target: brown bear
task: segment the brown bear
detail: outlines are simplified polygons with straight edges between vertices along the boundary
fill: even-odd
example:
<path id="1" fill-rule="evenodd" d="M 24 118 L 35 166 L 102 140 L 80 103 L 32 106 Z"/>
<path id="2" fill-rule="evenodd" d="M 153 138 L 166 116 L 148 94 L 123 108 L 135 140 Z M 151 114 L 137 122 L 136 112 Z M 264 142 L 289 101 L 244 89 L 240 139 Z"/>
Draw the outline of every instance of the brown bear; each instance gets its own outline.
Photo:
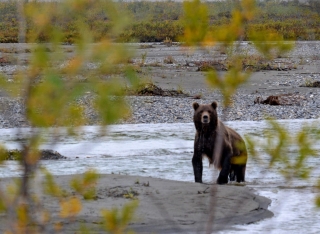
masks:
<path id="1" fill-rule="evenodd" d="M 228 183 L 228 176 L 230 181 L 245 182 L 245 174 L 247 158 L 247 152 L 244 141 L 238 133 L 232 129 L 226 126 L 218 119 L 217 112 L 217 102 L 213 102 L 208 105 L 201 105 L 195 102 L 193 103 L 194 113 L 193 119 L 195 124 L 196 132 L 194 143 L 194 152 L 192 160 L 193 169 L 194 169 L 195 182 L 202 183 L 202 177 L 203 167 L 202 158 L 204 155 L 208 157 L 210 163 L 220 170 L 219 176 L 217 180 L 217 184 L 224 184 Z"/>

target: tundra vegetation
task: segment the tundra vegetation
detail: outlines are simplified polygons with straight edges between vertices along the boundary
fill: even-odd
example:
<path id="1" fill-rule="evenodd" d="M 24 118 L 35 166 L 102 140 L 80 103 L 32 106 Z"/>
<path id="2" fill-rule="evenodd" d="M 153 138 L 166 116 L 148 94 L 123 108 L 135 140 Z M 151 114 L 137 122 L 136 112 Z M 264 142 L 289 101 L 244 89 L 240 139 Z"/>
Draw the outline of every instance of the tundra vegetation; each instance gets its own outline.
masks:
<path id="1" fill-rule="evenodd" d="M 120 16 L 129 15 L 133 22 L 125 27 L 127 29 L 116 35 L 113 35 L 113 39 L 122 42 L 161 42 L 168 38 L 174 41 L 183 40 L 181 36 L 184 34 L 185 25 L 181 19 L 184 17 L 183 2 L 165 1 L 154 2 L 144 1 L 134 1 L 132 2 L 121 1 L 114 3 L 119 10 Z M 251 40 L 250 31 L 260 32 L 266 30 L 271 30 L 282 35 L 283 39 L 288 40 L 320 40 L 320 5 L 319 1 L 313 0 L 309 0 L 305 3 L 300 3 L 297 1 L 289 1 L 268 0 L 264 1 L 256 1 L 256 12 L 259 16 L 247 22 L 241 39 L 246 40 Z M 0 42 L 5 43 L 14 42 L 18 42 L 19 20 L 17 12 L 18 7 L 15 1 L 10 1 L 6 2 L 0 2 Z M 218 27 L 225 27 L 229 25 L 232 20 L 232 13 L 234 8 L 237 7 L 239 1 L 231 0 L 208 2 L 202 4 L 207 8 L 208 26 L 212 32 Z M 102 9 L 95 9 L 95 4 L 88 6 L 86 17 L 86 22 L 92 31 L 94 41 L 99 41 L 103 38 L 105 34 L 111 32 L 114 23 L 106 11 Z M 50 19 L 50 23 L 60 28 L 62 35 L 63 33 L 62 42 L 69 43 L 74 43 L 79 35 L 79 31 L 76 26 L 77 20 L 68 14 L 60 14 L 60 15 Z M 30 17 L 26 16 L 26 39 L 28 43 L 32 41 L 32 33 L 37 27 Z M 40 8 L 49 8 L 54 9 L 59 5 L 59 1 L 53 2 L 38 2 L 30 1 L 27 5 Z M 37 41 L 42 42 L 49 41 L 50 34 L 43 32 L 37 35 Z"/>
<path id="2" fill-rule="evenodd" d="M 31 59 L 26 70 L 16 72 L 13 83 L 1 78 L 1 88 L 12 95 L 23 97 L 25 106 L 25 114 L 33 129 L 32 134 L 26 141 L 20 142 L 22 150 L 20 160 L 22 175 L 17 181 L 0 190 L 0 210 L 7 217 L 8 233 L 63 233 L 62 219 L 71 223 L 81 210 L 81 199 L 95 199 L 95 185 L 99 175 L 93 171 L 88 171 L 81 177 L 74 178 L 70 184 L 72 192 L 64 191 L 56 184 L 52 175 L 43 168 L 39 168 L 39 146 L 44 143 L 43 132 L 48 131 L 57 138 L 61 129 L 56 126 L 64 126 L 74 138 L 81 133 L 81 127 L 87 123 L 83 109 L 77 105 L 77 99 L 89 93 L 93 95 L 96 109 L 101 118 L 101 130 L 98 134 L 104 134 L 104 127 L 129 114 L 129 110 L 123 98 L 123 78 L 132 86 L 138 85 L 138 78 L 129 62 L 131 55 L 125 44 L 113 44 L 114 41 L 183 41 L 185 46 L 206 46 L 222 42 L 222 47 L 236 49 L 238 40 L 251 40 L 259 51 L 268 59 L 290 50 L 292 44 L 283 43 L 283 39 L 320 39 L 319 27 L 320 22 L 318 1 L 310 1 L 308 5 L 301 5 L 296 2 L 280 3 L 276 1 L 257 2 L 250 0 L 202 3 L 198 0 L 182 3 L 170 2 L 121 2 L 81 0 L 69 0 L 60 2 L 19 2 L 12 1 L 0 3 L 0 42 L 25 42 L 34 43 L 31 51 Z M 290 135 L 274 121 L 270 121 L 274 134 L 266 134 L 265 151 L 270 157 L 269 165 L 272 166 L 279 162 L 286 165 L 281 172 L 289 180 L 295 177 L 307 178 L 310 171 L 306 163 L 306 158 L 318 155 L 313 147 L 320 139 L 320 130 L 315 126 L 307 126 L 295 136 Z M 240 85 L 249 78 L 251 72 L 243 70 L 241 59 L 233 59 L 228 71 L 222 76 L 213 70 L 208 71 L 207 78 L 210 84 L 221 91 L 224 96 L 224 106 L 230 105 L 230 99 Z M 107 233 L 124 233 L 138 202 L 135 201 L 120 209 L 102 211 L 102 226 Z M 60 218 L 53 226 L 47 225 L 52 218 L 50 210 L 44 208 L 41 198 L 32 192 L 33 183 L 30 182 L 39 173 L 44 174 L 45 181 L 42 190 L 59 202 Z M 299 154 L 289 160 L 286 151 L 289 144 L 295 144 L 299 149 Z M 75 48 L 75 56 L 71 57 L 61 47 L 61 43 L 73 43 Z M 247 137 L 249 151 L 255 159 L 259 159 L 254 142 Z M 1 164 L 5 165 L 3 160 L 6 156 L 6 148 L 1 146 Z M 88 227 L 79 227 L 80 233 L 89 233 Z M 315 139 L 308 137 L 308 131 L 317 132 Z M 18 129 L 16 134 L 22 134 L 24 129 Z M 320 207 L 320 196 L 316 203 Z M 271 40 L 278 43 L 265 43 Z M 129 21 L 129 16 L 135 20 Z"/>

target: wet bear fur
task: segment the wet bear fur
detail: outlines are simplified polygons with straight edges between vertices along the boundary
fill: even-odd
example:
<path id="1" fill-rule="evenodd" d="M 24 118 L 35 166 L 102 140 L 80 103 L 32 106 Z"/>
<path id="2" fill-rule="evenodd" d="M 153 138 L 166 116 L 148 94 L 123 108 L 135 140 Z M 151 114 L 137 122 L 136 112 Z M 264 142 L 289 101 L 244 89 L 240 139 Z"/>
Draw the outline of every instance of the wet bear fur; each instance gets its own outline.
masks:
<path id="1" fill-rule="evenodd" d="M 202 159 L 203 156 L 208 157 L 210 164 L 213 164 L 215 168 L 220 170 L 219 176 L 217 180 L 217 184 L 225 184 L 229 181 L 245 182 L 245 174 L 247 158 L 247 152 L 244 141 L 238 133 L 232 129 L 224 125 L 218 118 L 216 108 L 217 110 L 217 102 L 213 102 L 208 105 L 201 105 L 197 103 L 193 103 L 194 115 L 193 119 L 195 124 L 196 132 L 194 143 L 194 154 L 192 160 L 193 169 L 194 169 L 195 182 L 202 183 L 203 164 Z M 220 153 L 218 145 L 221 144 Z"/>

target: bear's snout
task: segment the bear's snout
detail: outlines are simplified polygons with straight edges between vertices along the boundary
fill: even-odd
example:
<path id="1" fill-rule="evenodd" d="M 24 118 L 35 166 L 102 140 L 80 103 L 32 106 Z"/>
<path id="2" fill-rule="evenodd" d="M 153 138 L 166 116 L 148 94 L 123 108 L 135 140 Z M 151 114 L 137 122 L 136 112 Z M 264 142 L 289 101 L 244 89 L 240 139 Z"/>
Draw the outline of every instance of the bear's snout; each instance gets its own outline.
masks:
<path id="1" fill-rule="evenodd" d="M 202 115 L 201 121 L 203 121 L 201 122 L 207 124 L 210 123 L 210 117 L 208 112 L 204 112 Z"/>

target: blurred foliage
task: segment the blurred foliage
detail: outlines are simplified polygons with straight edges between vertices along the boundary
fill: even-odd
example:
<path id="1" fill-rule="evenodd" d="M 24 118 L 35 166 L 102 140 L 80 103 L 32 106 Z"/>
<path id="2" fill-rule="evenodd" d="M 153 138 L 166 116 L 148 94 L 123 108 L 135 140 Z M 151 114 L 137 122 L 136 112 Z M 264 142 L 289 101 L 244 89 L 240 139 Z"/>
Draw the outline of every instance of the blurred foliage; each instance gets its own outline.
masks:
<path id="1" fill-rule="evenodd" d="M 318 12 L 303 5 L 297 9 L 293 3 L 286 3 L 289 8 L 284 12 L 280 12 L 284 5 L 274 1 L 263 3 L 250 0 L 202 3 L 198 0 L 182 3 L 167 2 L 159 3 L 136 2 L 132 3 L 84 0 L 67 0 L 62 2 L 30 2 L 24 4 L 23 12 L 27 20 L 26 38 L 28 42 L 35 43 L 32 52 L 31 61 L 26 71 L 20 71 L 15 77 L 15 85 L 2 79 L 0 86 L 14 95 L 24 97 L 27 118 L 34 130 L 28 141 L 22 144 L 21 166 L 23 176 L 13 184 L 9 184 L 4 191 L 0 190 L 0 211 L 5 212 L 9 229 L 6 233 L 50 233 L 63 232 L 63 222 L 55 222 L 51 226 L 52 213 L 42 205 L 41 197 L 31 189 L 30 183 L 36 174 L 39 160 L 39 153 L 37 149 L 44 140 L 41 131 L 37 131 L 38 127 L 45 128 L 59 126 L 67 126 L 71 134 L 82 133 L 78 129 L 88 121 L 82 107 L 77 104 L 80 98 L 89 93 L 93 94 L 96 110 L 101 118 L 101 126 L 113 123 L 119 118 L 129 114 L 129 109 L 124 101 L 122 84 L 126 81 L 134 86 L 138 83 L 133 68 L 128 64 L 131 54 L 124 44 L 113 44 L 115 40 L 128 41 L 134 39 L 149 41 L 173 40 L 184 35 L 183 40 L 189 45 L 211 45 L 221 41 L 233 57 L 237 49 L 236 40 L 252 39 L 256 47 L 267 57 L 272 57 L 291 48 L 281 40 L 288 39 L 310 39 L 310 34 L 315 39 L 320 37 Z M 266 151 L 270 158 L 270 166 L 280 163 L 285 167 L 280 171 L 289 179 L 295 176 L 307 178 L 310 170 L 305 163 L 307 158 L 317 154 L 313 148 L 314 142 L 309 138 L 307 132 L 318 128 L 306 128 L 294 137 L 290 136 L 275 122 L 271 122 L 273 134 L 266 133 Z M 63 190 L 54 180 L 52 175 L 44 170 L 44 192 L 58 201 L 60 218 L 72 221 L 82 210 L 82 199 L 95 199 L 96 187 L 98 176 L 94 171 L 89 171 L 80 178 L 73 179 L 70 184 L 70 191 Z M 249 78 L 250 73 L 243 70 L 242 60 L 235 59 L 230 62 L 230 69 L 224 76 L 213 71 L 208 72 L 208 82 L 214 87 L 220 89 L 224 97 L 225 107 L 229 104 L 237 88 Z M 109 233 L 123 233 L 132 219 L 138 203 L 134 201 L 120 209 L 102 210 L 102 228 Z M 0 42 L 17 42 L 18 29 L 17 9 L 14 1 L 0 2 Z M 137 24 L 129 25 L 124 13 L 131 9 L 134 13 L 141 14 Z M 63 42 L 75 44 L 75 53 L 71 58 L 60 48 Z M 292 141 L 299 149 L 295 159 L 288 158 L 287 150 Z M 149 9 L 155 13 L 150 24 L 146 23 L 150 18 Z M 6 149 L 0 148 L 0 163 Z M 254 149 L 255 143 L 249 139 L 247 144 Z M 88 233 L 88 227 L 81 227 L 81 233 Z M 277 40 L 277 43 L 268 44 L 269 40 Z M 287 26 L 293 27 L 288 35 Z M 254 18 L 258 13 L 259 19 Z M 38 42 L 49 42 L 44 44 Z M 293 12 L 299 9 L 298 13 Z"/>
<path id="2" fill-rule="evenodd" d="M 126 232 L 126 228 L 130 221 L 134 220 L 134 215 L 133 217 L 134 212 L 138 206 L 138 202 L 137 200 L 127 203 L 120 211 L 118 208 L 114 208 L 110 210 L 106 209 L 102 210 L 102 217 L 104 221 L 103 224 L 103 229 L 109 233 L 117 234 L 126 233 L 133 233 L 131 232 Z"/>
<path id="3" fill-rule="evenodd" d="M 184 14 L 183 18 L 184 24 L 184 32 L 183 41 L 185 41 L 187 45 L 195 45 L 198 43 L 203 41 L 206 35 L 206 33 L 208 29 L 209 24 L 208 23 L 208 11 L 206 6 L 199 1 L 201 0 L 196 0 L 192 1 L 188 1 L 184 2 Z"/>
<path id="4" fill-rule="evenodd" d="M 71 188 L 75 190 L 78 193 L 82 195 L 84 199 L 95 199 L 96 189 L 95 191 L 95 186 L 97 182 L 98 178 L 98 175 L 93 171 L 87 171 L 83 176 L 83 178 L 75 177 L 71 182 Z"/>
<path id="5" fill-rule="evenodd" d="M 120 1 L 115 3 L 112 7 L 117 6 L 120 10 L 118 11 L 121 16 L 129 16 L 133 19 L 131 24 L 126 26 L 126 30 L 122 32 L 114 34 L 113 38 L 120 41 L 160 42 L 164 40 L 167 36 L 176 42 L 183 34 L 185 25 L 184 20 L 187 13 L 191 18 L 196 16 L 189 13 L 182 2 L 166 1 L 153 2 L 143 1 L 138 1 L 130 2 Z M 259 32 L 271 31 L 277 34 L 282 35 L 284 40 L 320 40 L 320 22 L 319 1 L 309 0 L 308 4 L 304 3 L 298 3 L 294 1 L 285 2 L 287 1 L 269 0 L 271 1 L 255 1 L 256 11 L 249 11 L 246 13 L 255 12 L 259 17 L 252 18 L 244 29 L 243 36 L 243 40 L 251 40 L 249 33 L 251 31 Z M 61 30 L 63 41 L 66 43 L 74 43 L 80 35 L 77 25 L 77 17 L 70 13 L 70 9 L 50 18 L 47 14 L 42 14 L 37 22 L 27 17 L 27 41 L 34 40 L 33 35 L 35 31 L 40 31 L 37 35 L 37 40 L 43 42 L 47 41 L 50 36 L 50 26 L 45 30 L 39 30 L 37 26 L 46 20 L 50 20 L 50 25 L 55 27 L 59 26 Z M 87 8 L 86 19 L 88 26 L 92 31 L 92 37 L 94 41 L 99 41 L 108 33 L 113 30 L 117 17 L 104 10 L 104 8 L 97 8 L 97 3 L 93 2 L 89 4 L 78 4 L 73 7 L 78 7 L 82 6 Z M 212 29 L 223 28 L 231 23 L 232 18 L 236 17 L 234 10 L 239 6 L 239 1 L 231 0 L 219 1 L 207 2 L 202 4 L 204 10 L 208 16 L 209 25 Z M 0 42 L 18 42 L 18 28 L 17 7 L 14 1 L 0 2 Z M 55 9 L 59 7 L 57 2 L 29 2 L 30 5 L 37 5 L 37 8 L 44 12 L 48 9 Z M 198 12 L 200 9 L 196 7 L 195 3 L 189 2 L 190 7 L 190 12 Z M 199 24 L 200 17 L 193 22 Z M 202 15 L 202 22 L 204 18 Z"/>
<path id="6" fill-rule="evenodd" d="M 205 25 L 200 28 L 201 32 L 195 34 L 199 34 L 202 36 L 190 37 L 190 32 L 193 30 L 194 24 L 193 22 L 189 23 L 188 21 L 185 22 L 186 26 L 185 37 L 186 44 L 195 44 L 195 42 L 202 42 L 203 45 L 212 45 L 223 40 L 222 46 L 226 50 L 230 51 L 230 57 L 234 57 L 235 45 L 233 42 L 243 37 L 247 23 L 252 20 L 256 9 L 254 0 L 244 0 L 239 2 L 239 3 L 231 13 L 231 20 L 229 25 L 212 30 L 208 25 L 208 22 L 201 20 Z M 208 72 L 207 79 L 208 82 L 212 87 L 220 89 L 224 98 L 224 105 L 226 106 L 230 104 L 231 98 L 234 94 L 239 86 L 243 83 L 250 77 L 250 73 L 247 71 L 243 71 L 243 64 L 241 59 L 233 59 L 229 65 L 229 71 L 224 75 L 213 70 Z M 207 13 L 202 9 L 206 6 L 199 1 L 192 2 L 198 6 L 196 7 L 187 2 L 185 4 L 187 13 L 189 10 L 191 15 L 192 9 L 200 9 L 199 11 L 195 10 L 194 17 L 200 17 L 198 16 Z"/>
<path id="7" fill-rule="evenodd" d="M 54 181 L 53 177 L 46 169 L 38 170 L 40 154 L 38 148 L 44 141 L 43 134 L 48 130 L 52 136 L 52 142 L 44 142 L 54 144 L 63 128 L 51 128 L 61 126 L 66 127 L 73 136 L 80 135 L 82 126 L 88 123 L 84 105 L 79 104 L 80 100 L 86 95 L 90 94 L 101 123 L 101 131 L 97 135 L 104 133 L 104 127 L 131 113 L 123 97 L 125 86 L 135 86 L 138 82 L 134 71 L 129 63 L 132 53 L 124 44 L 113 44 L 114 39 L 123 32 L 128 22 L 128 18 L 121 15 L 113 1 L 69 0 L 61 2 L 25 2 L 19 13 L 13 1 L 0 3 L 1 29 L 10 19 L 14 24 L 17 20 L 16 15 L 21 13 L 27 21 L 28 26 L 26 32 L 19 28 L 20 32 L 26 34 L 27 41 L 33 43 L 31 47 L 31 58 L 27 68 L 16 73 L 12 83 L 2 78 L 0 82 L 1 89 L 16 97 L 23 97 L 26 117 L 33 130 L 31 135 L 25 136 L 23 129 L 17 130 L 17 136 L 28 138 L 21 142 L 18 158 L 21 166 L 22 176 L 17 182 L 0 191 L 0 211 L 6 213 L 5 219 L 8 229 L 6 233 L 64 233 L 63 220 L 68 219 L 71 223 L 82 210 L 82 199 L 88 200 L 96 199 L 96 185 L 98 178 L 97 172 L 89 171 L 79 177 L 75 177 L 70 183 L 70 191 L 64 189 Z M 58 214 L 52 211 L 46 206 L 34 180 L 41 171 L 43 175 L 43 193 L 57 200 L 59 207 Z M 135 209 L 126 207 L 118 211 L 117 215 L 122 214 L 117 219 L 121 224 L 121 230 L 124 230 Z M 71 55 L 60 45 L 64 42 L 74 42 L 74 51 Z M 7 157 L 8 151 L 1 145 L 0 152 L 0 164 Z M 113 222 L 113 216 L 109 215 L 103 222 Z M 96 29 L 103 30 L 103 34 L 96 35 Z M 4 37 L 1 30 L 1 38 L 8 38 L 8 34 Z M 101 26 L 96 18 L 103 21 Z M 15 28 L 11 25 L 7 25 L 11 29 Z M 104 29 L 107 24 L 108 30 Z M 44 44 L 39 42 L 49 42 Z"/>
<path id="8" fill-rule="evenodd" d="M 94 40 L 92 30 L 87 23 L 87 11 L 80 12 L 81 7 L 88 6 L 83 3 L 84 6 L 78 5 L 71 5 L 74 9 L 64 6 L 69 3 L 68 1 L 64 4 L 57 4 L 53 3 L 54 8 L 49 8 L 41 9 L 42 6 L 48 7 L 48 5 L 35 2 L 27 4 L 26 13 L 31 17 L 31 23 L 36 24 L 36 31 L 29 32 L 29 40 L 36 43 L 42 35 L 46 34 L 51 41 L 50 46 L 42 44 L 36 44 L 33 49 L 30 64 L 26 73 L 24 70 L 17 74 L 13 83 L 9 83 L 2 80 L 1 86 L 10 91 L 14 95 L 25 96 L 19 92 L 24 89 L 28 98 L 26 101 L 26 114 L 32 126 L 37 127 L 62 126 L 79 126 L 83 125 L 87 122 L 83 117 L 84 109 L 76 103 L 78 99 L 88 93 L 93 93 L 96 95 L 95 106 L 101 117 L 102 124 L 109 124 L 115 121 L 119 118 L 129 114 L 129 111 L 122 97 L 123 92 L 122 85 L 123 81 L 111 75 L 116 72 L 122 74 L 129 82 L 134 83 L 136 79 L 132 70 L 128 63 L 131 53 L 127 50 L 123 44 L 112 44 L 112 36 L 116 34 L 115 30 L 110 36 L 106 33 L 99 44 L 91 44 Z M 63 13 L 69 16 L 74 15 L 73 19 L 77 16 L 83 15 L 83 19 L 78 17 L 77 24 L 73 26 L 79 32 L 76 45 L 76 49 L 74 57 L 70 57 L 64 52 L 60 46 L 60 42 L 64 40 L 63 29 L 54 26 L 51 22 Z M 120 17 L 123 19 L 113 26 L 119 31 L 123 30 L 125 23 L 124 17 Z M 109 17 L 117 17 L 114 12 Z M 85 77 L 85 82 L 80 82 L 82 77 Z M 102 4 L 95 7 L 103 7 Z M 94 2 L 98 5 L 98 0 Z M 104 7 L 108 8 L 109 4 Z M 40 7 L 41 11 L 37 11 Z"/>
<path id="9" fill-rule="evenodd" d="M 265 31 L 254 31 L 254 30 L 248 34 L 250 34 L 251 41 L 252 40 L 253 41 L 255 46 L 257 50 L 263 54 L 267 59 L 270 59 L 278 57 L 284 54 L 289 51 L 293 48 L 293 44 L 289 42 L 284 42 L 284 39 L 282 35 L 277 33 L 277 32 L 267 30 Z M 266 42 L 273 42 L 271 43 L 264 43 Z"/>
<path id="10" fill-rule="evenodd" d="M 320 143 L 320 130 L 317 120 L 316 122 L 303 125 L 300 131 L 293 135 L 288 132 L 291 131 L 274 120 L 269 119 L 268 124 L 270 128 L 263 133 L 263 140 L 260 141 L 251 136 L 246 136 L 247 147 L 252 157 L 263 165 L 268 165 L 268 168 L 275 168 L 286 178 L 287 182 L 291 182 L 295 179 L 301 179 L 308 180 L 314 168 L 310 162 L 310 159 L 316 159 L 320 157 L 317 147 Z M 264 161 L 260 156 L 263 152 L 269 156 L 268 161 Z M 320 195 L 316 195 L 315 204 L 320 208 Z M 320 178 L 315 186 L 320 192 Z"/>
<path id="11" fill-rule="evenodd" d="M 250 76 L 250 72 L 242 71 L 242 64 L 240 60 L 239 60 L 235 63 L 234 63 L 232 68 L 224 75 L 220 75 L 220 74 L 213 70 L 208 72 L 207 76 L 207 80 L 209 84 L 213 87 L 220 89 L 223 95 L 224 101 L 224 105 L 227 106 L 231 103 L 231 99 L 237 90 L 237 89 L 241 84 L 245 83 Z"/>
<path id="12" fill-rule="evenodd" d="M 261 148 L 271 159 L 267 162 L 270 168 L 281 165 L 279 170 L 282 175 L 289 181 L 295 178 L 304 179 L 308 179 L 312 169 L 307 163 L 308 157 L 315 157 L 319 156 L 317 151 L 314 147 L 319 143 L 320 137 L 317 133 L 313 132 L 318 128 L 315 124 L 306 125 L 295 135 L 289 134 L 289 130 L 285 126 L 281 126 L 277 121 L 271 119 L 267 121 L 270 128 L 263 133 L 264 138 L 263 142 L 257 144 L 257 142 L 253 143 L 253 139 L 247 136 L 247 141 L 249 142 L 248 147 L 250 149 L 251 153 L 255 160 L 262 160 L 259 155 L 257 147 Z M 298 152 L 296 154 L 289 151 Z"/>
<path id="13" fill-rule="evenodd" d="M 244 65 L 249 63 L 247 57 L 239 47 L 239 41 L 249 38 L 255 47 L 261 54 L 262 58 L 271 59 L 280 56 L 289 51 L 293 48 L 293 43 L 289 43 L 283 40 L 288 39 L 286 29 L 281 27 L 277 28 L 272 22 L 266 27 L 257 28 L 257 22 L 267 16 L 276 15 L 282 20 L 281 24 L 293 16 L 298 17 L 297 12 L 293 13 L 290 9 L 294 9 L 298 10 L 295 3 L 285 3 L 289 7 L 286 13 L 281 11 L 281 5 L 278 1 L 275 8 L 275 1 L 261 2 L 257 2 L 253 0 L 231 1 L 226 1 L 234 4 L 234 9 L 224 16 L 226 18 L 225 23 L 210 27 L 206 18 L 210 17 L 205 9 L 205 3 L 195 0 L 196 1 L 184 3 L 186 13 L 184 41 L 189 45 L 212 45 L 219 43 L 223 50 L 228 52 L 228 71 L 224 73 L 219 73 L 212 69 L 207 72 L 207 81 L 212 87 L 217 89 L 223 94 L 224 108 L 232 103 L 232 98 L 239 86 L 248 80 L 250 76 L 250 71 L 244 69 Z M 268 155 L 268 162 L 269 168 L 277 168 L 282 175 L 289 181 L 295 178 L 304 179 L 308 179 L 313 168 L 307 163 L 308 159 L 312 157 L 318 157 L 319 154 L 315 147 L 319 145 L 320 135 L 319 126 L 314 124 L 309 126 L 305 126 L 295 135 L 289 134 L 289 130 L 281 126 L 277 121 L 269 120 L 270 130 L 263 133 L 263 142 L 256 141 L 249 137 L 245 137 L 250 154 L 257 160 L 261 160 L 258 156 L 261 151 L 256 150 L 259 148 Z M 303 8 L 304 11 L 299 10 L 298 13 L 304 15 L 308 8 Z M 320 207 L 320 194 L 316 200 L 316 204 Z M 319 17 L 318 13 L 312 13 L 311 18 L 314 16 Z M 265 12 L 263 6 L 272 11 Z M 256 18 L 255 15 L 259 15 L 259 19 Z M 267 23 L 271 19 L 267 17 Z M 194 35 L 189 32 L 195 31 Z M 189 17 L 194 19 L 189 21 Z M 294 153 L 289 152 L 294 149 Z M 196 28 L 197 23 L 200 27 Z M 302 32 L 298 33 L 301 37 Z"/>

